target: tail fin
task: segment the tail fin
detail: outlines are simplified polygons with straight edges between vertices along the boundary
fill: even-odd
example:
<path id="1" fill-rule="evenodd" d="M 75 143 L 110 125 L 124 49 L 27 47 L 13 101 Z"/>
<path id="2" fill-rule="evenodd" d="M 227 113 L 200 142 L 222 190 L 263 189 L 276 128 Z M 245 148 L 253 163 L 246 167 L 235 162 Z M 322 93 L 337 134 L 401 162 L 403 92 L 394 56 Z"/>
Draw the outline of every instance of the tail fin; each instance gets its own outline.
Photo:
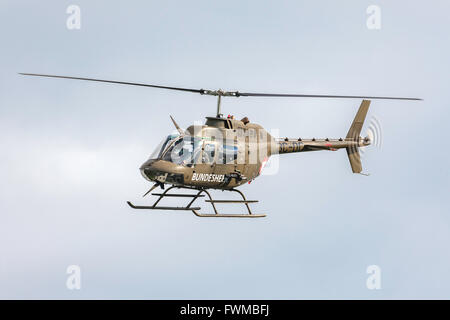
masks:
<path id="1" fill-rule="evenodd" d="M 348 132 L 346 138 L 350 138 L 356 140 L 359 138 L 361 130 L 371 102 L 370 100 L 363 100 L 358 111 Z"/>
<path id="2" fill-rule="evenodd" d="M 361 173 L 362 169 L 362 166 L 360 158 L 360 154 L 358 148 L 360 134 L 370 105 L 371 100 L 363 100 L 358 111 L 348 132 L 346 138 L 347 141 L 353 141 L 357 142 L 357 144 L 350 146 L 346 148 L 348 156 L 353 173 Z"/>

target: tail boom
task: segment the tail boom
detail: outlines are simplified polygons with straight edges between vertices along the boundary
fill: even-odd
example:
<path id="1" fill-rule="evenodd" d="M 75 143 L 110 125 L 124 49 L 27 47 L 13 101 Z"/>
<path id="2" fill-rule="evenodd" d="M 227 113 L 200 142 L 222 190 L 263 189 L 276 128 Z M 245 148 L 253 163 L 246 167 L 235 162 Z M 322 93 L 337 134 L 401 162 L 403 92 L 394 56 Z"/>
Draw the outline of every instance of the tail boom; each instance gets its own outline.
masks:
<path id="1" fill-rule="evenodd" d="M 290 139 L 286 138 L 278 141 L 278 154 L 303 152 L 324 150 L 335 151 L 339 149 L 348 148 L 356 148 L 364 144 L 364 139 L 360 138 L 359 140 L 347 139 L 341 139 L 343 138 L 335 139 Z"/>
<path id="2" fill-rule="evenodd" d="M 349 160 L 353 173 L 362 173 L 362 166 L 360 158 L 359 147 L 370 145 L 370 139 L 359 137 L 370 105 L 370 100 L 363 100 L 355 117 L 345 139 L 340 138 L 338 139 L 300 139 L 289 139 L 287 138 L 278 140 L 278 154 L 325 150 L 335 151 L 339 149 L 346 149 Z"/>

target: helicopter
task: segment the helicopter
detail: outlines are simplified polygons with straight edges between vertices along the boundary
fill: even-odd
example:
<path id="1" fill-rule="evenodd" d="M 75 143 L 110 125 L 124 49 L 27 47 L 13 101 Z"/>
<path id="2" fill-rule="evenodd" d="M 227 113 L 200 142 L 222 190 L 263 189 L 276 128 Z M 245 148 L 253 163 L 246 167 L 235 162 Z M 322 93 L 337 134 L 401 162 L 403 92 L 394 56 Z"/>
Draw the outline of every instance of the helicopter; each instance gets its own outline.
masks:
<path id="1" fill-rule="evenodd" d="M 315 151 L 335 151 L 341 149 L 346 149 L 352 173 L 363 174 L 359 148 L 369 146 L 371 141 L 369 136 L 362 138 L 360 134 L 372 100 L 423 100 L 419 98 L 372 96 L 265 93 L 183 88 L 131 82 L 67 76 L 29 73 L 19 73 L 19 75 L 90 81 L 155 88 L 187 92 L 217 97 L 216 115 L 207 117 L 203 125 L 191 125 L 184 131 L 170 115 L 170 119 L 176 129 L 176 133 L 165 136 L 149 157 L 139 168 L 142 177 L 154 185 L 143 196 L 150 194 L 156 198 L 152 205 L 136 205 L 128 201 L 127 204 L 134 209 L 163 210 L 177 210 L 190 211 L 199 217 L 258 218 L 267 216 L 265 214 L 254 214 L 249 205 L 259 200 L 248 200 L 237 187 L 250 182 L 258 177 L 271 156 L 281 154 Z M 251 122 L 247 116 L 239 120 L 230 115 L 225 118 L 221 112 L 222 97 L 286 97 L 363 99 L 345 138 L 326 139 L 278 138 L 272 137 L 261 125 Z M 237 204 L 244 204 L 246 212 L 234 214 L 218 212 L 216 204 Z M 217 200 L 212 197 L 210 190 L 237 192 L 243 200 Z M 185 206 L 180 207 L 159 205 L 163 198 L 181 198 L 190 200 Z M 214 213 L 200 213 L 201 207 L 194 205 L 195 201 L 206 196 L 209 198 L 203 201 L 212 205 Z M 190 190 L 190 193 L 173 193 L 169 192 L 178 189 Z M 152 192 L 159 187 L 162 192 Z"/>

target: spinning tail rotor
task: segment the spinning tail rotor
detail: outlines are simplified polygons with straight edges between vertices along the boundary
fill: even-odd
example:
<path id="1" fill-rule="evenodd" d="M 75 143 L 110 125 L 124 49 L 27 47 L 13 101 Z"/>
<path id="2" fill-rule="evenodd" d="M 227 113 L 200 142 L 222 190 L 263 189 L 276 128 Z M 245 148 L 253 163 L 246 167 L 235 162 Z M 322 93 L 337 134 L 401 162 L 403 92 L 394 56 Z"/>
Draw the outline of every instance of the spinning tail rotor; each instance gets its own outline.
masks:
<path id="1" fill-rule="evenodd" d="M 368 128 L 367 129 L 364 139 L 370 142 L 371 145 L 379 149 L 381 148 L 382 144 L 382 129 L 380 121 L 374 116 L 373 115 L 370 119 Z M 361 156 L 364 156 L 365 151 L 363 150 L 365 149 L 360 149 Z"/>

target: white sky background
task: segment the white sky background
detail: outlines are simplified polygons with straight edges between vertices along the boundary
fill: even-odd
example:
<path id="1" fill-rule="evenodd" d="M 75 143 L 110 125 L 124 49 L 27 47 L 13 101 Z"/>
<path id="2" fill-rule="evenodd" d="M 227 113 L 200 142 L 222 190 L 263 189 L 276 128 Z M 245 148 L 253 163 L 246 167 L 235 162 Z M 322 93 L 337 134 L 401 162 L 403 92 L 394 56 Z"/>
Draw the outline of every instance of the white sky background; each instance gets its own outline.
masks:
<path id="1" fill-rule="evenodd" d="M 182 298 L 275 298 L 450 298 L 450 230 L 448 148 L 450 47 L 448 41 L 448 1 L 283 1 L 198 1 L 161 3 L 151 1 L 118 2 L 105 1 L 2 1 L 0 5 L 0 218 L 0 298 L 144 298 L 155 299 Z M 16 72 L 34 72 L 103 78 L 187 87 L 249 91 L 414 96 L 424 98 L 425 102 L 372 101 L 371 114 L 383 123 L 383 144 L 381 150 L 373 148 L 364 153 L 363 166 L 369 177 L 352 174 L 345 151 L 282 155 L 279 174 L 264 176 L 241 188 L 252 199 L 260 199 L 254 211 L 268 213 L 264 220 L 200 219 L 189 213 L 131 211 L 125 201 L 143 202 L 141 195 L 150 187 L 137 170 L 164 135 L 173 130 L 169 114 L 184 128 L 215 113 L 215 98 L 192 94 L 162 91 L 154 89 L 18 76 Z M 251 121 L 290 137 L 344 137 L 361 101 L 355 100 L 232 98 L 223 100 L 223 113 L 249 117 Z M 80 265 L 82 272 L 82 290 L 70 291 L 65 287 L 67 265 Z M 382 29 L 374 32 L 366 28 L 366 8 L 373 3 L 382 9 Z M 378 264 L 382 271 L 382 289 L 373 291 L 366 289 L 366 266 Z M 81 30 L 69 31 L 66 27 L 66 8 L 72 3 L 81 7 Z"/>

